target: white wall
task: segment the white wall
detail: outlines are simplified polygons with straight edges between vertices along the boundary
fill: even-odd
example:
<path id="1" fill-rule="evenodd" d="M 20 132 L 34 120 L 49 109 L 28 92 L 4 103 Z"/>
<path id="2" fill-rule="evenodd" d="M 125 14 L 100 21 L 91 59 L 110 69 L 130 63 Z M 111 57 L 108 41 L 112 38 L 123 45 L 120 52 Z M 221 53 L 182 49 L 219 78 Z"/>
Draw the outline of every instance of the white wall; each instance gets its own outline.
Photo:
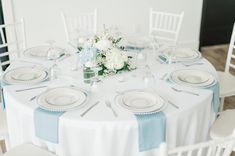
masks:
<path id="1" fill-rule="evenodd" d="M 185 14 L 182 30 L 180 36 L 180 43 L 192 47 L 198 47 L 202 5 L 202 0 L 3 0 L 3 4 L 5 15 L 5 22 L 11 22 L 14 18 L 11 14 L 15 14 L 15 20 L 17 20 L 24 16 L 26 27 L 26 33 L 28 46 L 43 44 L 47 39 L 55 39 L 59 44 L 64 45 L 65 43 L 65 35 L 60 14 L 61 11 L 71 14 L 78 14 L 81 12 L 88 12 L 96 8 L 98 9 L 98 30 L 101 29 L 103 24 L 110 25 L 118 25 L 123 32 L 131 32 L 135 24 L 140 34 L 148 34 L 149 8 L 151 7 L 156 10 L 174 12 L 178 13 L 184 10 Z"/>

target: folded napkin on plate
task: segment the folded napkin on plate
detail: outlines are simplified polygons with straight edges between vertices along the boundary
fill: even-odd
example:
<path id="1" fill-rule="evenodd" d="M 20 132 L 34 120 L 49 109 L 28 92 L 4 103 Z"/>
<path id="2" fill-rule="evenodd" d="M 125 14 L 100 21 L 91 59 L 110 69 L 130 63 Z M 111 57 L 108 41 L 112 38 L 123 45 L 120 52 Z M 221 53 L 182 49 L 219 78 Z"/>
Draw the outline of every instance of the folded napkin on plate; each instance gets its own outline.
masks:
<path id="1" fill-rule="evenodd" d="M 213 95 L 212 104 L 213 109 L 216 114 L 218 113 L 220 105 L 220 101 L 219 94 L 220 96 L 219 87 L 219 83 L 217 82 L 216 84 L 212 86 L 207 88 L 208 89 L 213 91 Z"/>
<path id="2" fill-rule="evenodd" d="M 164 56 L 160 55 L 158 56 L 159 58 L 162 62 L 166 62 L 167 64 L 167 58 Z"/>
<path id="3" fill-rule="evenodd" d="M 35 132 L 36 136 L 42 139 L 49 141 L 53 143 L 58 143 L 59 129 L 59 120 L 60 116 L 65 112 L 54 112 L 45 110 L 41 108 L 36 108 L 34 112 L 34 116 Z"/>
<path id="4" fill-rule="evenodd" d="M 161 143 L 165 141 L 166 123 L 166 118 L 164 113 L 162 112 L 154 112 L 156 113 L 144 114 L 135 114 L 136 120 L 137 118 L 139 133 L 139 150 L 140 152 L 149 150 L 154 148 L 158 148 Z"/>

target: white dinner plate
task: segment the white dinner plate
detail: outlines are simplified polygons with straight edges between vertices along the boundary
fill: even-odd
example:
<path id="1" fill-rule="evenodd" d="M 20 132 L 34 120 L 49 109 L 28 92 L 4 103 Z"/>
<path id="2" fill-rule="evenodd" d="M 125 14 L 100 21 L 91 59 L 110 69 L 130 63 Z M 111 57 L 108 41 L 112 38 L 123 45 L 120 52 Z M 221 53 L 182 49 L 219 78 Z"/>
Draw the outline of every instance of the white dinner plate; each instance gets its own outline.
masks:
<path id="1" fill-rule="evenodd" d="M 50 46 L 36 46 L 38 47 L 33 47 L 25 50 L 24 53 L 25 56 L 27 57 L 41 59 L 47 59 L 48 53 L 49 48 L 50 50 Z M 61 48 L 57 47 L 54 47 L 53 50 L 54 50 L 53 55 L 54 53 L 55 57 L 59 58 L 65 54 L 65 50 Z"/>
<path id="2" fill-rule="evenodd" d="M 79 88 L 73 87 L 58 87 L 47 90 L 38 96 L 37 101 L 38 105 L 42 108 L 51 111 L 66 111 L 74 109 L 81 108 L 86 102 L 88 98 L 88 96 L 87 92 Z"/>
<path id="3" fill-rule="evenodd" d="M 117 98 L 117 104 L 126 109 L 135 113 L 140 113 L 153 112 L 162 111 L 162 110 L 166 104 L 165 103 L 165 102 L 160 96 L 155 93 L 149 92 L 142 90 L 131 90 L 125 92 L 118 97 Z"/>
<path id="4" fill-rule="evenodd" d="M 47 73 L 46 69 L 39 67 L 20 67 L 7 71 L 3 76 L 3 81 L 8 84 L 23 84 L 21 85 L 30 84 L 36 84 L 45 81 L 48 77 L 48 71 Z"/>
<path id="5" fill-rule="evenodd" d="M 214 76 L 208 72 L 196 69 L 182 69 L 184 70 L 179 70 L 172 72 L 170 76 L 170 80 L 177 84 L 182 85 L 194 87 L 208 87 L 212 85 L 216 82 L 216 80 Z"/>
<path id="6" fill-rule="evenodd" d="M 163 56 L 165 56 L 167 58 L 171 56 L 173 61 L 180 62 L 190 62 L 198 60 L 200 57 L 201 59 L 201 53 L 195 50 L 194 50 L 187 48 L 177 48 L 174 52 L 168 51 L 170 50 L 163 51 Z"/>

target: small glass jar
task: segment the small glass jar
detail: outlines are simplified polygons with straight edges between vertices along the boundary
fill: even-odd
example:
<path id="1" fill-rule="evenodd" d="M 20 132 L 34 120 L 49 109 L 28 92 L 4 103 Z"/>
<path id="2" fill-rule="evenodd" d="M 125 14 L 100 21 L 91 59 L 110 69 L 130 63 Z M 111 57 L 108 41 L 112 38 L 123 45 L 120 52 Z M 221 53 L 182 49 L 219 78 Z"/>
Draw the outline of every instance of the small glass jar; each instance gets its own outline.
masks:
<path id="1" fill-rule="evenodd" d="M 92 80 L 92 79 L 95 75 L 95 71 L 93 70 L 89 67 L 84 67 L 83 69 L 83 73 L 84 83 L 90 84 Z"/>

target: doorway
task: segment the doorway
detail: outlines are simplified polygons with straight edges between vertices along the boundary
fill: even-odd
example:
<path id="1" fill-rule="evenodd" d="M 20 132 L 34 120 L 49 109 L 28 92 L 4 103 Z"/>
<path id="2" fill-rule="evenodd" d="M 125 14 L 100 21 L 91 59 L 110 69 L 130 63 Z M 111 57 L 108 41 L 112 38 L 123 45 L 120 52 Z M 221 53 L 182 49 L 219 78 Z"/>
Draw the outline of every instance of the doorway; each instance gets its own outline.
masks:
<path id="1" fill-rule="evenodd" d="M 204 0 L 203 3 L 202 19 L 201 23 L 200 44 L 200 49 L 202 46 L 215 45 L 229 43 L 232 31 L 233 25 L 235 21 L 235 0 Z"/>

